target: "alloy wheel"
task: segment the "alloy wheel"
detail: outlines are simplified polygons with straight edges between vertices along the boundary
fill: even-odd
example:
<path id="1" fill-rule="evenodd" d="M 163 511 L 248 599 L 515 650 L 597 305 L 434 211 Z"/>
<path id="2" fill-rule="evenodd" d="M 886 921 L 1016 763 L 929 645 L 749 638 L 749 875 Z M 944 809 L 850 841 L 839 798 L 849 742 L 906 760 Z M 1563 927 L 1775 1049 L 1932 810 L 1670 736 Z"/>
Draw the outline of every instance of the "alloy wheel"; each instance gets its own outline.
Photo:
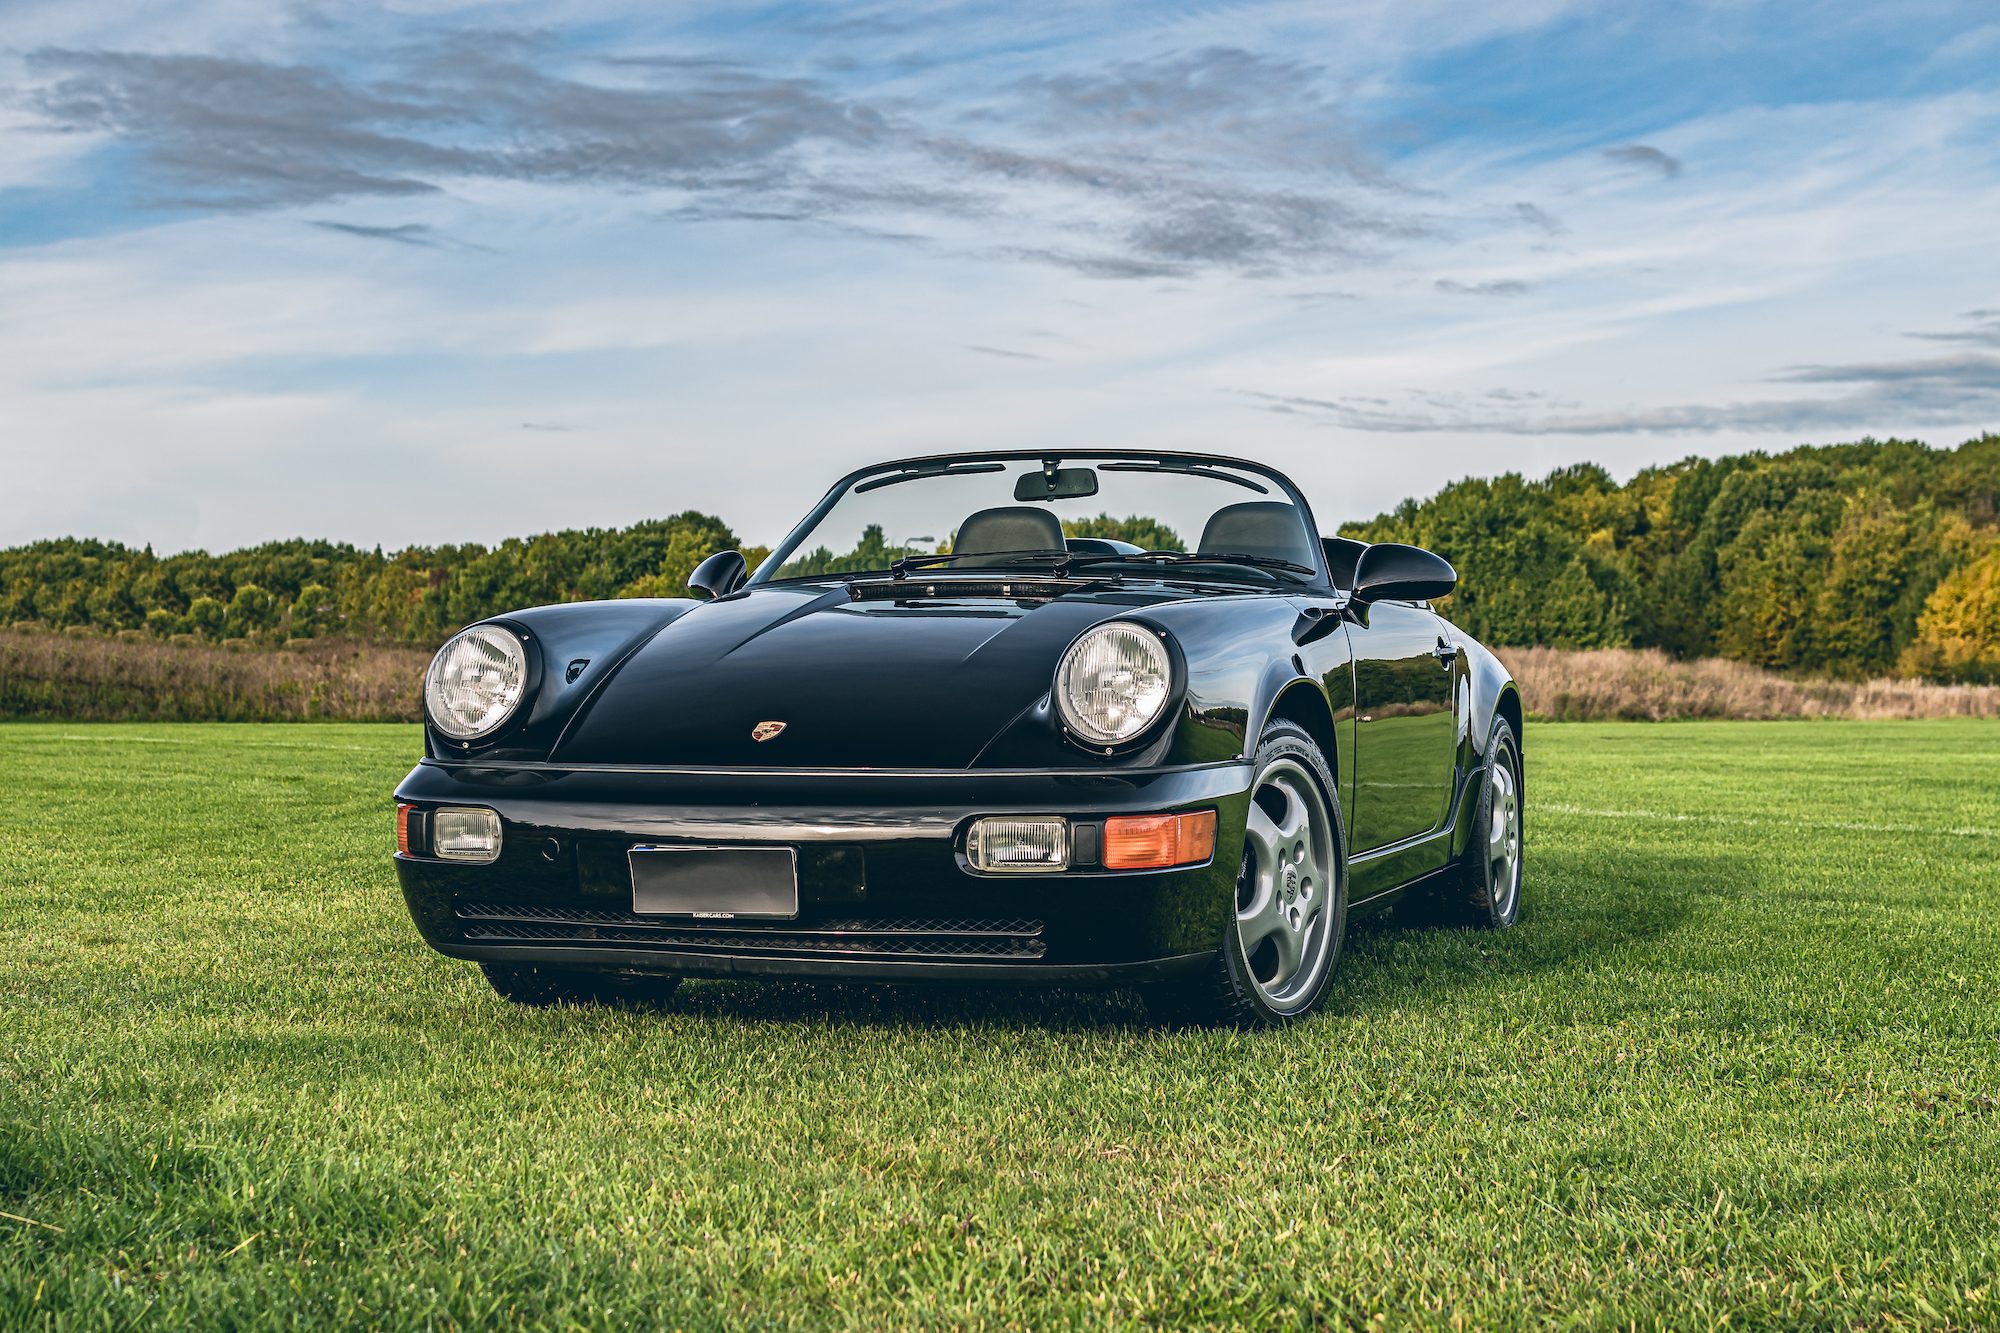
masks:
<path id="1" fill-rule="evenodd" d="M 1487 824 L 1488 883 L 1493 915 L 1500 921 L 1511 920 L 1519 890 L 1521 863 L 1521 810 L 1511 751 L 1501 749 L 1489 765 L 1491 796 L 1490 814 Z"/>
<path id="2" fill-rule="evenodd" d="M 1266 1003 L 1282 1012 L 1315 993 L 1337 947 L 1338 914 L 1333 910 L 1339 871 L 1332 819 L 1317 781 L 1305 766 L 1289 757 L 1278 759 L 1260 774 L 1249 810 L 1237 895 L 1237 931 L 1253 982 Z"/>

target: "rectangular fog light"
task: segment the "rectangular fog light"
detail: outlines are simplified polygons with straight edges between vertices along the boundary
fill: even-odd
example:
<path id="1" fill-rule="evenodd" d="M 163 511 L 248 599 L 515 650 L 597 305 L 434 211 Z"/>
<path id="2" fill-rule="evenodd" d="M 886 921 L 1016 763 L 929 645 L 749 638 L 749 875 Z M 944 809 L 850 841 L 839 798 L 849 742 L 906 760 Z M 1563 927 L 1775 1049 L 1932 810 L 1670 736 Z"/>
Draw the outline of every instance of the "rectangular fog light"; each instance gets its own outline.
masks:
<path id="1" fill-rule="evenodd" d="M 1105 821 L 1103 861 L 1107 869 L 1166 868 L 1205 861 L 1213 857 L 1216 832 L 1216 811 L 1206 810 L 1173 815 L 1118 817 Z"/>
<path id="2" fill-rule="evenodd" d="M 1068 823 L 1061 817 L 990 817 L 976 820 L 969 830 L 966 848 L 967 858 L 976 869 L 988 872 L 1046 872 L 1066 869 L 1069 861 Z"/>
<path id="3" fill-rule="evenodd" d="M 490 809 L 445 807 L 434 811 L 431 817 L 433 854 L 440 859 L 470 862 L 486 862 L 497 858 L 501 844 L 501 823 L 497 814 Z"/>

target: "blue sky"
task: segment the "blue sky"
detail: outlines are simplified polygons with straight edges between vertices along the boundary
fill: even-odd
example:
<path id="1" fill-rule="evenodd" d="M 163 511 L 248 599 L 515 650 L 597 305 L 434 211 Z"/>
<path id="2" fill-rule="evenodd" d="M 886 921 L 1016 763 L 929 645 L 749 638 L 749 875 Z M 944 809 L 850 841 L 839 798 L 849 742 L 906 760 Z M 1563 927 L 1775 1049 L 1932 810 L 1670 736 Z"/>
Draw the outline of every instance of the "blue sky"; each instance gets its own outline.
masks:
<path id="1" fill-rule="evenodd" d="M 777 538 L 839 471 L 873 459 L 959 447 L 1102 445 L 1216 449 L 1273 462 L 1301 480 L 1329 528 L 1461 476 L 1599 460 L 1621 475 L 1672 458 L 1894 434 L 1948 445 L 2000 425 L 2000 17 L 1989 4 L 1388 3 L 791 5 L 0 3 L 0 543 L 71 533 L 210 550 L 303 533 L 395 548 L 711 510 L 753 542 Z"/>

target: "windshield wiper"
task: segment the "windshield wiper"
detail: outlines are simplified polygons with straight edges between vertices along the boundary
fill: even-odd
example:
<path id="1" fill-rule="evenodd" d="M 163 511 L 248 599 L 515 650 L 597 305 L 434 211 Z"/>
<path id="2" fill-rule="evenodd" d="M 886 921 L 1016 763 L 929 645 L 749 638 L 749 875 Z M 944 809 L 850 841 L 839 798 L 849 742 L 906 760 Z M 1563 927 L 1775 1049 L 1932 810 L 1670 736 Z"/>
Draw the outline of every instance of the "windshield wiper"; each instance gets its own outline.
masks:
<path id="1" fill-rule="evenodd" d="M 1069 553 L 1052 551 L 1045 548 L 1027 548 L 1019 550 L 968 553 L 964 554 L 945 553 L 902 557 L 892 561 L 888 567 L 890 574 L 899 579 L 905 577 L 910 570 L 957 560 L 1005 559 L 1010 563 L 1033 559 L 1062 561 Z"/>
<path id="2" fill-rule="evenodd" d="M 1074 568 L 1113 563 L 1131 563 L 1175 566 L 1195 564 L 1228 564 L 1287 571 L 1308 575 L 1318 573 L 1315 569 L 1276 558 L 1237 553 L 1183 553 L 1177 552 L 1099 553 L 1058 552 L 1033 548 L 1015 551 L 983 552 L 955 555 L 951 553 L 906 557 L 890 562 L 889 571 L 894 578 L 903 579 L 913 570 L 960 560 L 993 560 L 1013 564 L 1048 561 L 1055 576 L 1064 577 Z"/>

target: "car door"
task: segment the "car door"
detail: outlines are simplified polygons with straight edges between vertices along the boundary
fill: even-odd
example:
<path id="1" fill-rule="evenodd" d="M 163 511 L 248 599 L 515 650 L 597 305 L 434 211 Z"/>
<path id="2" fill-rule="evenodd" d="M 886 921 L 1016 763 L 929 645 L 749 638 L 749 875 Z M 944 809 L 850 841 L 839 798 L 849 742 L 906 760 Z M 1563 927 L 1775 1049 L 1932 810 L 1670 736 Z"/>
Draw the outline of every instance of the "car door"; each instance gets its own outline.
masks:
<path id="1" fill-rule="evenodd" d="M 1350 637 L 1355 667 L 1355 794 L 1350 846 L 1361 852 L 1418 837 L 1437 828 L 1443 819 L 1456 761 L 1453 653 L 1439 617 L 1422 605 L 1384 600 L 1370 605 L 1356 604 L 1350 613 Z"/>

